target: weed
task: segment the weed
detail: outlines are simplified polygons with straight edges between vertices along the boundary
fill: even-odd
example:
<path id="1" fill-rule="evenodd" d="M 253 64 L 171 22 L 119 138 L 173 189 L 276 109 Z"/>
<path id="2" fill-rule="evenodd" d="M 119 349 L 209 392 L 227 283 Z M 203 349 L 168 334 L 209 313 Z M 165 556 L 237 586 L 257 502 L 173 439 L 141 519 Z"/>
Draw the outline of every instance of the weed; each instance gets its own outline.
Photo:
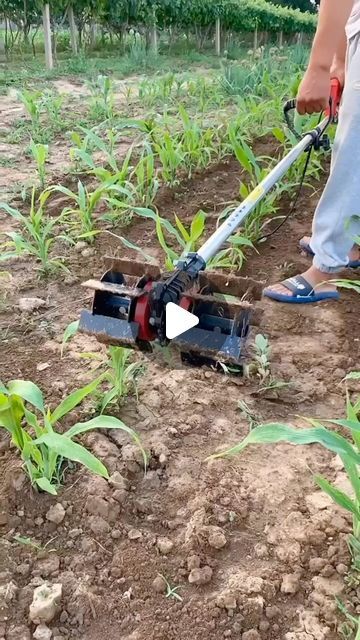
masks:
<path id="1" fill-rule="evenodd" d="M 174 586 L 173 588 L 166 578 L 162 574 L 158 574 L 164 581 L 164 582 L 166 586 L 166 593 L 165 597 L 168 598 L 173 598 L 180 602 L 184 601 L 183 600 L 183 598 L 176 592 L 182 587 L 178 586 Z"/>
<path id="2" fill-rule="evenodd" d="M 146 455 L 135 432 L 118 419 L 107 416 L 96 417 L 86 422 L 76 424 L 63 433 L 56 432 L 53 428 L 88 396 L 94 392 L 103 380 L 103 376 L 99 376 L 96 380 L 69 395 L 52 411 L 45 406 L 43 395 L 39 387 L 30 381 L 20 380 L 10 381 L 6 386 L 0 383 L 0 425 L 9 432 L 13 444 L 19 451 L 24 464 L 24 468 L 32 484 L 41 490 L 56 495 L 61 481 L 64 461 L 69 460 L 80 463 L 92 472 L 105 478 L 109 478 L 106 466 L 83 446 L 74 441 L 75 437 L 96 428 L 119 429 L 126 432 L 140 447 L 146 465 Z M 28 408 L 29 404 L 33 411 Z"/>

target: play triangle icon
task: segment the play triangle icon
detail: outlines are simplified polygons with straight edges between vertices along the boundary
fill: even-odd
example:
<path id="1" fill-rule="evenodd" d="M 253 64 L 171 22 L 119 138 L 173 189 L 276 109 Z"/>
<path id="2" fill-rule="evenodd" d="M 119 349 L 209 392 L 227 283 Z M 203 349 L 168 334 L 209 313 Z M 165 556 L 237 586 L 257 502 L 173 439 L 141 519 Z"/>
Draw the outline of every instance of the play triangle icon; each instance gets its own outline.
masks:
<path id="1" fill-rule="evenodd" d="M 185 310 L 179 306 L 171 302 L 166 305 L 166 337 L 170 340 L 175 338 L 199 324 L 199 318 L 193 314 Z"/>

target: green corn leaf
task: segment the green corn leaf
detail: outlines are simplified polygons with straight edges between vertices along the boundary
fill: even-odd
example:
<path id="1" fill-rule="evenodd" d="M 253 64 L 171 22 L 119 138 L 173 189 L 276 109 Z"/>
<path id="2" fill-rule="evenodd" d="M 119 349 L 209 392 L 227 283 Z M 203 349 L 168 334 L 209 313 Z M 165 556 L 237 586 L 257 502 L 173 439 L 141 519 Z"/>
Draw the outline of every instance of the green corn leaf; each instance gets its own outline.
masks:
<path id="1" fill-rule="evenodd" d="M 45 444 L 48 448 L 64 458 L 81 464 L 91 471 L 95 474 L 107 478 L 109 477 L 106 467 L 90 452 L 86 448 L 79 444 L 74 442 L 68 437 L 64 435 L 53 432 L 44 435 L 35 440 L 35 444 Z"/>
<path id="2" fill-rule="evenodd" d="M 195 216 L 191 223 L 190 232 L 191 241 L 194 243 L 200 238 L 204 231 L 205 226 L 206 216 L 205 212 L 199 211 Z"/>
<path id="3" fill-rule="evenodd" d="M 63 355 L 63 353 L 65 345 L 77 332 L 79 327 L 79 320 L 76 320 L 69 324 L 66 328 L 63 335 L 61 347 L 61 358 Z"/>
<path id="4" fill-rule="evenodd" d="M 126 238 L 122 236 L 116 235 L 116 238 L 120 240 L 124 246 L 128 248 L 136 251 L 142 255 L 143 256 L 145 260 L 151 264 L 157 264 L 157 263 L 156 259 L 145 252 L 137 245 L 132 242 Z"/>
<path id="5" fill-rule="evenodd" d="M 167 269 L 169 264 L 171 264 L 171 271 L 174 266 L 174 261 L 178 260 L 178 254 L 168 247 L 163 233 L 162 226 L 160 218 L 158 218 L 156 222 L 156 231 L 158 240 L 161 247 L 164 251 L 166 255 L 167 263 Z"/>
<path id="6" fill-rule="evenodd" d="M 322 427 L 318 427 L 310 429 L 295 429 L 286 425 L 275 423 L 271 423 L 266 425 L 261 425 L 253 430 L 243 441 L 232 447 L 222 452 L 210 456 L 210 458 L 215 458 L 235 455 L 241 452 L 248 446 L 252 444 L 267 444 L 285 442 L 296 445 L 319 444 L 336 454 L 347 456 L 357 464 L 360 464 L 360 456 L 346 439 L 339 435 Z"/>
<path id="7" fill-rule="evenodd" d="M 45 477 L 35 478 L 35 482 L 41 490 L 48 493 L 53 495 L 57 495 L 57 492 L 55 486 L 51 484 L 51 482 Z"/>
<path id="8" fill-rule="evenodd" d="M 360 421 L 356 420 L 349 420 L 343 419 L 335 420 L 337 419 L 333 419 L 329 420 L 324 420 L 324 422 L 329 422 L 329 423 L 344 427 L 356 432 L 360 432 Z"/>
<path id="9" fill-rule="evenodd" d="M 85 165 L 91 169 L 91 170 L 95 170 L 96 168 L 92 157 L 89 153 L 82 149 L 75 149 L 74 152 L 76 158 L 80 159 L 83 163 Z"/>
<path id="10" fill-rule="evenodd" d="M 44 414 L 45 409 L 43 396 L 41 391 L 37 385 L 30 381 L 20 380 L 13 380 L 8 383 L 8 390 L 10 394 L 16 395 L 33 405 L 36 408 Z"/>
<path id="11" fill-rule="evenodd" d="M 328 494 L 335 503 L 354 514 L 360 522 L 360 512 L 355 503 L 352 499 L 343 492 L 335 487 L 324 478 L 322 476 L 316 475 L 315 477 L 315 481 L 324 492 Z"/>
<path id="12" fill-rule="evenodd" d="M 78 435 L 94 429 L 119 429 L 127 433 L 134 441 L 138 445 L 143 457 L 145 468 L 147 463 L 147 457 L 144 448 L 142 447 L 140 439 L 137 433 L 120 420 L 114 417 L 108 416 L 99 416 L 84 423 L 77 423 L 67 431 L 66 435 L 68 438 L 72 438 Z"/>
<path id="13" fill-rule="evenodd" d="M 97 378 L 87 385 L 75 391 L 65 398 L 58 406 L 51 415 L 50 421 L 52 425 L 54 424 L 71 411 L 82 402 L 84 398 L 93 393 L 104 379 L 104 375 L 102 374 Z"/>
<path id="14" fill-rule="evenodd" d="M 191 239 L 189 234 L 184 226 L 181 221 L 175 213 L 175 221 L 178 228 L 185 242 L 189 242 Z"/>
<path id="15" fill-rule="evenodd" d="M 247 246 L 253 248 L 254 248 L 254 246 L 251 240 L 243 236 L 232 236 L 229 238 L 229 242 L 234 245 L 239 246 Z"/>

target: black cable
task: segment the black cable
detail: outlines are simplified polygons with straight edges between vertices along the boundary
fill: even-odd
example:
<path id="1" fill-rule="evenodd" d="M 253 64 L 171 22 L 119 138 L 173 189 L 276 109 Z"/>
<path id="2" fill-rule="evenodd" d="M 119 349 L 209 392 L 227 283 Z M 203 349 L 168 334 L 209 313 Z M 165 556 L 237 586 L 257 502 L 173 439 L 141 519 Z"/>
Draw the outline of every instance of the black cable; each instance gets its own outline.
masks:
<path id="1" fill-rule="evenodd" d="M 297 193 L 295 199 L 292 204 L 288 213 L 277 227 L 267 234 L 263 235 L 258 241 L 259 244 L 271 237 L 280 230 L 281 227 L 287 222 L 294 212 L 300 197 L 303 187 L 306 174 L 308 168 L 312 153 L 313 149 L 313 145 L 312 143 L 307 152 L 307 156 Z M 322 111 L 319 117 L 318 124 L 321 122 L 322 115 Z"/>
<path id="2" fill-rule="evenodd" d="M 295 199 L 292 204 L 288 213 L 277 227 L 267 234 L 263 235 L 258 241 L 259 244 L 263 242 L 272 236 L 279 231 L 282 226 L 287 222 L 294 212 L 300 197 L 302 191 L 305 178 L 311 157 L 312 152 L 313 150 L 313 146 L 311 146 L 307 152 L 307 156 L 303 171 L 299 185 L 299 187 Z"/>

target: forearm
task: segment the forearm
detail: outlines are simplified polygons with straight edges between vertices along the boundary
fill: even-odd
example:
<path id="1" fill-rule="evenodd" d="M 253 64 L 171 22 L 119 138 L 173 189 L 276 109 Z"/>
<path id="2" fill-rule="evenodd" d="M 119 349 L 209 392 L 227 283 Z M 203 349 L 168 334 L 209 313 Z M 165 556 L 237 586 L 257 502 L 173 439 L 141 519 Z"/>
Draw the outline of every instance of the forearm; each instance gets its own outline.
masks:
<path id="1" fill-rule="evenodd" d="M 342 35 L 338 46 L 335 52 L 335 56 L 334 57 L 338 62 L 342 62 L 344 63 L 346 59 L 347 45 L 347 39 L 345 31 L 345 29 Z"/>
<path id="2" fill-rule="evenodd" d="M 314 41 L 310 58 L 309 66 L 329 71 L 334 57 L 341 56 L 337 59 L 345 59 L 346 50 L 345 27 L 352 10 L 354 0 L 322 0 L 320 6 L 318 25 Z"/>

